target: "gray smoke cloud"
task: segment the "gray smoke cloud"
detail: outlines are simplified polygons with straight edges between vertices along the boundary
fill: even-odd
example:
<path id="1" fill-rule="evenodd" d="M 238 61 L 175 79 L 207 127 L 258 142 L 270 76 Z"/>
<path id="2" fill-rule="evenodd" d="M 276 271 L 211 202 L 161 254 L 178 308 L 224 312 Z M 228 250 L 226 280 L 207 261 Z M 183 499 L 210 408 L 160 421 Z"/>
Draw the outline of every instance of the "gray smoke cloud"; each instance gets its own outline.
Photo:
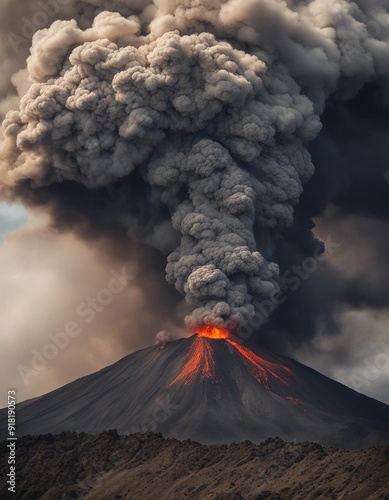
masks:
<path id="1" fill-rule="evenodd" d="M 328 97 L 349 100 L 367 83 L 386 84 L 388 75 L 389 23 L 387 0 L 347 2 L 343 0 L 302 2 L 271 0 L 207 1 L 171 0 L 103 2 L 90 0 L 74 7 L 74 19 L 57 21 L 34 35 L 27 70 L 32 83 L 21 100 L 20 109 L 8 112 L 4 122 L 0 178 L 2 195 L 7 198 L 21 198 L 27 203 L 42 203 L 42 198 L 56 201 L 60 190 L 62 212 L 76 196 L 93 196 L 103 190 L 111 205 L 110 215 L 131 237 L 168 253 L 167 278 L 186 299 L 193 311 L 185 318 L 189 328 L 205 323 L 234 329 L 255 314 L 253 299 L 267 299 L 279 291 L 279 266 L 272 257 L 283 230 L 293 224 L 293 209 L 314 169 L 307 146 L 321 131 L 320 117 Z"/>

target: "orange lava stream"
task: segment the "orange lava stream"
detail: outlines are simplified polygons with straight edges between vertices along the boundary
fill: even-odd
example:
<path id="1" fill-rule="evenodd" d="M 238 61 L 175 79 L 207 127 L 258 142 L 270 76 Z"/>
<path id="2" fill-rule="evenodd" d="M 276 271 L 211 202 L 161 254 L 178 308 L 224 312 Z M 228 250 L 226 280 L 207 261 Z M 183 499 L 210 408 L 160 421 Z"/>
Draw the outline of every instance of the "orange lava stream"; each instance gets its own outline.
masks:
<path id="1" fill-rule="evenodd" d="M 193 342 L 185 361 L 184 367 L 174 381 L 170 385 L 183 380 L 184 385 L 188 385 L 194 380 L 196 376 L 199 376 L 199 381 L 202 381 L 206 378 L 216 381 L 218 381 L 215 370 L 215 364 L 213 358 L 213 352 L 210 343 L 202 336 L 198 336 Z"/>
<path id="2" fill-rule="evenodd" d="M 273 363 L 265 360 L 257 355 L 249 349 L 236 343 L 229 339 L 227 340 L 239 353 L 250 374 L 262 384 L 264 385 L 267 390 L 270 390 L 269 383 L 269 377 L 275 378 L 286 385 L 290 385 L 284 380 L 283 376 L 294 375 L 292 370 L 280 364 Z"/>
<path id="3" fill-rule="evenodd" d="M 190 385 L 197 377 L 199 382 L 209 379 L 214 382 L 220 382 L 216 375 L 215 363 L 213 357 L 213 349 L 211 343 L 208 339 L 222 339 L 228 342 L 238 354 L 250 375 L 268 390 L 271 391 L 269 383 L 271 379 L 275 379 L 289 387 L 288 378 L 291 377 L 298 378 L 291 369 L 281 364 L 265 360 L 246 347 L 232 340 L 229 331 L 209 326 L 202 326 L 193 337 L 193 341 L 187 354 L 184 361 L 184 365 L 177 377 L 171 382 L 170 386 L 180 381 L 185 385 Z M 296 398 L 284 396 L 289 400 L 298 406 L 304 408 L 304 404 Z"/>

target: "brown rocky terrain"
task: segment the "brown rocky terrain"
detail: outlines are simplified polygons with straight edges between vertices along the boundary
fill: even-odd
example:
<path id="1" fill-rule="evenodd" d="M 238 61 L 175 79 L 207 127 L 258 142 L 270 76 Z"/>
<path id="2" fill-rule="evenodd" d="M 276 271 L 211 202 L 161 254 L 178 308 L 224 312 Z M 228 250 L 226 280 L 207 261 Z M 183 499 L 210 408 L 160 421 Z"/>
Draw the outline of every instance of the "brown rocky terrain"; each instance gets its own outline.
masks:
<path id="1" fill-rule="evenodd" d="M 116 431 L 108 431 L 97 435 L 79 434 L 67 432 L 54 436 L 50 434 L 35 437 L 27 436 L 17 439 L 17 493 L 12 495 L 7 491 L 6 478 L 6 448 L 3 443 L 1 449 L 1 468 L 0 499 L 14 498 L 28 500 L 43 499 L 84 499 L 173 500 L 190 499 L 213 500 L 340 499 L 348 500 L 389 499 L 389 445 L 360 450 L 348 450 L 321 446 L 312 442 L 288 443 L 278 438 L 256 445 L 248 441 L 230 445 L 204 445 L 188 440 L 165 439 L 161 434 L 150 433 L 119 436 Z"/>

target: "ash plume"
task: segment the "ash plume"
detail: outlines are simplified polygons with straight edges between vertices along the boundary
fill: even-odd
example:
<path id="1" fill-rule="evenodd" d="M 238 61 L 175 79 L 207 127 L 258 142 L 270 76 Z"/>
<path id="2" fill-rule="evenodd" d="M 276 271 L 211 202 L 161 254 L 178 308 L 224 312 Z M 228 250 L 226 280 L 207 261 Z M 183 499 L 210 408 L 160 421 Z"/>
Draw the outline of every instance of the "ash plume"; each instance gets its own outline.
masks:
<path id="1" fill-rule="evenodd" d="M 65 225 L 75 196 L 80 216 L 92 219 L 90 204 L 103 196 L 107 208 L 104 217 L 128 232 L 129 237 L 168 254 L 167 279 L 186 299 L 192 310 L 185 319 L 190 328 L 204 323 L 231 329 L 248 321 L 255 312 L 253 301 L 276 296 L 281 288 L 276 248 L 286 229 L 294 225 L 294 208 L 314 170 L 308 147 L 322 129 L 320 119 L 328 99 L 349 100 L 366 84 L 375 83 L 387 89 L 389 36 L 388 1 L 375 2 L 334 0 L 331 4 L 320 0 L 305 3 L 264 0 L 197 1 L 181 0 L 142 2 L 134 0 L 106 2 L 89 0 L 74 8 L 74 20 L 57 20 L 48 28 L 35 33 L 27 67 L 31 85 L 21 100 L 20 109 L 8 113 L 4 122 L 0 179 L 3 197 L 23 200 L 26 204 L 48 205 L 54 216 Z"/>

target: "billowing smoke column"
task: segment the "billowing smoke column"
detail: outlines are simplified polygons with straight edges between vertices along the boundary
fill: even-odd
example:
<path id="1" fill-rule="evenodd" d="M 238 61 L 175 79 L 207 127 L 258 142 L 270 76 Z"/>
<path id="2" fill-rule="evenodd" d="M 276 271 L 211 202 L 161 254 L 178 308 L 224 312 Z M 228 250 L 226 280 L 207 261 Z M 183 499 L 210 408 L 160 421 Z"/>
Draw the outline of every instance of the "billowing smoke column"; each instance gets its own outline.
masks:
<path id="1" fill-rule="evenodd" d="M 193 307 L 185 322 L 191 327 L 205 324 L 232 329 L 248 320 L 255 312 L 254 302 L 275 296 L 280 289 L 278 265 L 268 258 L 282 231 L 293 223 L 293 206 L 297 204 L 305 183 L 315 171 L 305 145 L 320 132 L 320 117 L 327 98 L 336 92 L 339 99 L 351 98 L 365 83 L 388 77 L 388 2 L 325 0 L 302 2 L 271 0 L 170 0 L 106 2 L 89 0 L 96 14 L 89 28 L 81 29 L 76 20 L 58 21 L 35 35 L 27 69 L 33 83 L 21 103 L 20 110 L 9 112 L 4 123 L 1 181 L 4 196 L 17 196 L 22 185 L 24 192 L 68 181 L 80 183 L 92 191 L 102 187 L 112 194 L 118 182 L 128 186 L 128 205 L 138 196 L 144 197 L 138 202 L 157 207 L 161 200 L 168 209 L 172 220 L 161 225 L 160 216 L 149 223 L 141 238 L 150 244 L 158 231 L 178 232 L 181 244 L 168 255 L 167 278 Z M 136 214 L 126 219 L 130 236 L 137 232 Z M 148 187 L 137 194 L 139 179 Z"/>

